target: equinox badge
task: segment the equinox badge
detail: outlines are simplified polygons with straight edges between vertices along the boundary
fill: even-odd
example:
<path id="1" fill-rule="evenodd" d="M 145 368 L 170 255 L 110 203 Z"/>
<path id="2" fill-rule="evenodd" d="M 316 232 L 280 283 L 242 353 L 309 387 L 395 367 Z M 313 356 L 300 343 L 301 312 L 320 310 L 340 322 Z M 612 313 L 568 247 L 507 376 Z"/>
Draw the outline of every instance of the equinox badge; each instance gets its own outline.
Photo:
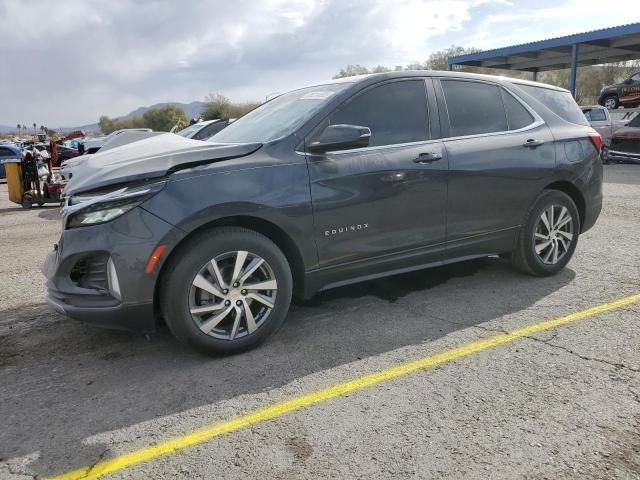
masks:
<path id="1" fill-rule="evenodd" d="M 368 223 L 361 223 L 363 224 L 346 225 L 334 228 L 335 229 L 325 230 L 324 234 L 326 237 L 351 232 L 356 232 L 364 230 L 368 228 Z"/>

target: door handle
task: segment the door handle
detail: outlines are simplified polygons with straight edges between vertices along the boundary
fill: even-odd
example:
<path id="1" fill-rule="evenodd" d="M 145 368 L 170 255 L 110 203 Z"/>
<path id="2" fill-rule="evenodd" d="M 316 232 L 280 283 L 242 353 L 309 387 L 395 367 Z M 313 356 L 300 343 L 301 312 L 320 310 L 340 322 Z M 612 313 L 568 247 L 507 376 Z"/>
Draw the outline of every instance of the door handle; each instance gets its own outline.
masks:
<path id="1" fill-rule="evenodd" d="M 428 153 L 423 153 L 419 154 L 419 156 L 413 160 L 414 163 L 421 164 L 429 164 L 436 161 L 440 160 L 444 157 L 441 154 L 432 152 L 426 152 Z"/>
<path id="2" fill-rule="evenodd" d="M 533 139 L 529 139 L 522 145 L 525 147 L 531 148 L 535 148 L 544 144 L 544 141 Z"/>

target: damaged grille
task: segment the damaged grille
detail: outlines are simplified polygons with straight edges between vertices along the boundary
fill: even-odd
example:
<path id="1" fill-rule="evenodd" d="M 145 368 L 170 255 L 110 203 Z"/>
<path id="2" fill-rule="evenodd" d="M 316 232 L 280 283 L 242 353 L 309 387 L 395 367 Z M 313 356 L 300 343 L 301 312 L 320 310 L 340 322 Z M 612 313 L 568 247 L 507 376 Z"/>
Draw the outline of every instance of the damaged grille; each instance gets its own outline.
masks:
<path id="1" fill-rule="evenodd" d="M 74 266 L 70 274 L 71 280 L 77 285 L 82 288 L 104 290 L 108 290 L 107 267 L 108 255 L 104 254 L 90 257 L 79 260 Z"/>

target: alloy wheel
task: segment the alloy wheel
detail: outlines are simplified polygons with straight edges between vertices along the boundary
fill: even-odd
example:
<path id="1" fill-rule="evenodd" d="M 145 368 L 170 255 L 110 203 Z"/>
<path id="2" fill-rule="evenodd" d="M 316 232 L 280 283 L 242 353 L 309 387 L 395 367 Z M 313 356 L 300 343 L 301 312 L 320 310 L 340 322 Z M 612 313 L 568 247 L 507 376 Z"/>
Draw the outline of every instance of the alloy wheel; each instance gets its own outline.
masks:
<path id="1" fill-rule="evenodd" d="M 616 105 L 616 100 L 612 97 L 610 97 L 605 100 L 604 105 L 606 108 L 610 110 L 615 109 Z"/>
<path id="2" fill-rule="evenodd" d="M 195 277 L 190 288 L 189 308 L 193 320 L 202 332 L 214 338 L 232 341 L 252 334 L 264 323 L 274 308 L 278 286 L 273 270 L 265 260 L 256 254 L 246 251 L 225 252 L 212 259 L 203 266 Z"/>
<path id="3" fill-rule="evenodd" d="M 574 222 L 572 216 L 567 207 L 560 205 L 551 205 L 542 212 L 538 220 L 534 237 L 534 246 L 536 254 L 543 263 L 549 265 L 553 265 L 559 262 L 568 252 L 574 239 Z"/>

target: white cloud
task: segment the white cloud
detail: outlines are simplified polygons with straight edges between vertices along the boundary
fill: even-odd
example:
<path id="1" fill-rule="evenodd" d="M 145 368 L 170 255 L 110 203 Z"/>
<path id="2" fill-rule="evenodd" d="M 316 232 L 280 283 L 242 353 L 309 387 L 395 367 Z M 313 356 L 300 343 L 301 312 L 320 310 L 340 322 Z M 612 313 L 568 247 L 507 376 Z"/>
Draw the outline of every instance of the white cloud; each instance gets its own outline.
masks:
<path id="1" fill-rule="evenodd" d="M 618 8 L 603 8 L 602 0 L 565 0 L 556 2 L 549 6 L 542 7 L 525 3 L 523 6 L 511 5 L 502 12 L 489 15 L 479 22 L 475 31 L 469 37 L 469 45 L 484 49 L 489 49 L 530 42 L 603 28 L 640 21 L 640 11 L 627 10 L 622 19 Z"/>
<path id="2" fill-rule="evenodd" d="M 560 0 L 548 6 L 534 7 L 530 3 L 502 0 L 232 0 L 205 1 L 149 0 L 66 0 L 62 3 L 45 0 L 1 0 L 0 5 L 0 31 L 5 32 L 0 47 L 0 57 L 13 73 L 0 75 L 0 89 L 3 93 L 0 124 L 35 123 L 53 126 L 95 122 L 101 113 L 116 117 L 137 107 L 163 101 L 190 101 L 203 98 L 209 92 L 220 92 L 237 100 L 261 99 L 268 93 L 285 91 L 314 81 L 327 79 L 348 63 L 397 65 L 425 60 L 431 52 L 454 44 L 484 48 L 491 48 L 618 24 L 617 9 L 604 9 L 593 0 Z"/>

